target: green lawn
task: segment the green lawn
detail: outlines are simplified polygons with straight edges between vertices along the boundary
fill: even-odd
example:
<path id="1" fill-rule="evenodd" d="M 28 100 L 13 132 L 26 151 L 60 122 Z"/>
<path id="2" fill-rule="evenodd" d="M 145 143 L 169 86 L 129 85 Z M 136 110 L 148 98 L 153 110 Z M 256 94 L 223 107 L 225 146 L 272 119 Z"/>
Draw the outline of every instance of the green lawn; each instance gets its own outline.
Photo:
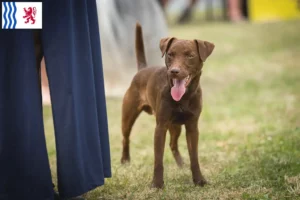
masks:
<path id="1" fill-rule="evenodd" d="M 120 165 L 121 149 L 121 98 L 107 98 L 113 177 L 107 180 L 105 185 L 87 194 L 87 199 L 130 199 L 134 200 L 145 199 L 169 200 L 182 199 L 249 199 L 253 200 L 260 199 L 264 200 L 273 199 L 300 199 L 300 21 L 293 21 L 265 24 L 223 24 L 219 23 L 179 26 L 171 27 L 171 35 L 181 38 L 192 39 L 196 38 L 210 41 L 216 44 L 215 51 L 205 64 L 201 82 L 204 93 L 204 107 L 199 124 L 200 129 L 199 150 L 200 165 L 205 176 L 211 184 L 202 188 L 193 185 L 188 164 L 184 169 L 178 169 L 168 146 L 169 142 L 169 135 L 167 139 L 164 161 L 165 167 L 165 188 L 159 191 L 149 188 L 153 172 L 153 136 L 155 121 L 153 116 L 142 114 L 134 126 L 131 139 L 131 163 L 127 166 Z M 53 176 L 56 180 L 55 152 L 51 112 L 49 107 L 45 107 L 45 123 L 48 149 Z M 187 164 L 189 163 L 184 131 L 180 139 L 180 149 Z"/>

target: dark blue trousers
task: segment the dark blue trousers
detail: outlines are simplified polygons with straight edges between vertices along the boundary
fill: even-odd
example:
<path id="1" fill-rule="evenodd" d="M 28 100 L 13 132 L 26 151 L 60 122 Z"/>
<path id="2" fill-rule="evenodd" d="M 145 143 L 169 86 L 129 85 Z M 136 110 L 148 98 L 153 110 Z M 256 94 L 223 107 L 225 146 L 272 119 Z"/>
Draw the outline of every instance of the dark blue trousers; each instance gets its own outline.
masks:
<path id="1" fill-rule="evenodd" d="M 104 184 L 104 178 L 111 176 L 110 155 L 105 96 L 98 23 L 96 4 L 95 0 L 49 0 L 43 2 L 43 28 L 41 32 L 41 37 L 49 82 L 53 113 L 57 154 L 58 189 L 61 197 L 70 197 L 77 196 Z M 32 30 L 0 30 L 0 200 L 47 200 L 53 199 L 53 190 L 44 134 L 43 126 L 41 93 L 39 83 L 34 50 L 34 39 Z"/>

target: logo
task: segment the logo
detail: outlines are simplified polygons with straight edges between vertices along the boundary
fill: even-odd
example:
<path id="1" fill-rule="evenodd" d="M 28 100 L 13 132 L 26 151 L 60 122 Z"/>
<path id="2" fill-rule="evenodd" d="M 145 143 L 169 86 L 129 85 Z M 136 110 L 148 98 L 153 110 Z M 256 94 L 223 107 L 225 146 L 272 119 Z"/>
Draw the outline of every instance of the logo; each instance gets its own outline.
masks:
<path id="1" fill-rule="evenodd" d="M 30 20 L 33 22 L 30 24 L 35 24 L 35 21 L 37 20 L 34 19 L 36 14 L 36 7 L 28 7 L 28 10 L 25 9 L 27 8 L 24 8 L 25 16 L 22 17 L 28 19 L 25 21 L 26 25 L 29 21 Z"/>
<path id="2" fill-rule="evenodd" d="M 42 29 L 42 2 L 2 2 L 2 29 Z"/>

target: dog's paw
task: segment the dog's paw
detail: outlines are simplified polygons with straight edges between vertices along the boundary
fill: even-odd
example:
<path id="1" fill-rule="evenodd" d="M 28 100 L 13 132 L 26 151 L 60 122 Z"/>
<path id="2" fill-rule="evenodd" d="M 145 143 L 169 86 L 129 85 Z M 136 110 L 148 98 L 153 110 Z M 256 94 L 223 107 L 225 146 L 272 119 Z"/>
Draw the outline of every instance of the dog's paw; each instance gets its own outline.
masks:
<path id="1" fill-rule="evenodd" d="M 164 187 L 164 182 L 162 181 L 152 181 L 151 186 L 149 187 L 156 189 L 163 189 Z"/>
<path id="2" fill-rule="evenodd" d="M 193 181 L 196 186 L 198 186 L 202 187 L 210 183 L 207 182 L 209 181 L 207 181 L 203 178 L 204 179 L 196 180 Z"/>
<path id="3" fill-rule="evenodd" d="M 125 157 L 122 157 L 121 160 L 121 164 L 126 164 L 130 163 L 130 158 L 126 157 L 128 158 Z"/>
<path id="4" fill-rule="evenodd" d="M 182 169 L 183 168 L 187 165 L 182 161 L 181 162 L 177 162 L 177 164 L 178 168 Z"/>

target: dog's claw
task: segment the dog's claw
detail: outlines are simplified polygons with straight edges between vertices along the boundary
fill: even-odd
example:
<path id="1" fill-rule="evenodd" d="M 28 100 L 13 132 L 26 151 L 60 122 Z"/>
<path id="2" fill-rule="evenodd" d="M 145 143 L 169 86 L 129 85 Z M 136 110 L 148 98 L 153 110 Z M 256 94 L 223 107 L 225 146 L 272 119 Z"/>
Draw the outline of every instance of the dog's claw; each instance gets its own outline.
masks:
<path id="1" fill-rule="evenodd" d="M 163 189 L 164 187 L 164 182 L 154 183 L 156 182 L 152 181 L 151 186 L 151 188 L 159 189 Z"/>
<path id="2" fill-rule="evenodd" d="M 202 179 L 198 181 L 194 181 L 194 184 L 197 186 L 201 186 L 202 187 L 208 184 L 210 184 L 204 179 Z"/>
<path id="3" fill-rule="evenodd" d="M 128 158 L 121 158 L 121 164 L 125 164 L 130 163 L 130 159 Z"/>
<path id="4" fill-rule="evenodd" d="M 183 160 L 182 159 L 178 162 L 177 163 L 178 168 L 182 169 L 183 168 L 185 167 L 185 164 Z"/>

